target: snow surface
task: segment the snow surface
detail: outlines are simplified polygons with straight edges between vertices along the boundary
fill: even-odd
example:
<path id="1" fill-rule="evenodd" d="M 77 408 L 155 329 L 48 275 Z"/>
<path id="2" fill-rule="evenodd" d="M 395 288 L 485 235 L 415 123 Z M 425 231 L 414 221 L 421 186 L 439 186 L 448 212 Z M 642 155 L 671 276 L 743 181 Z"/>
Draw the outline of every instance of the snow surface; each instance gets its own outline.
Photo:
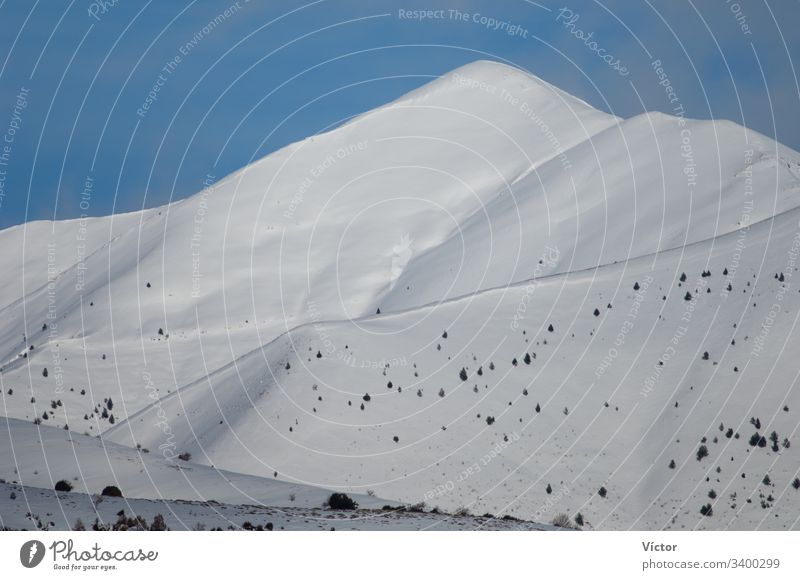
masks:
<path id="1" fill-rule="evenodd" d="M 800 242 L 800 154 L 728 121 L 697 121 L 650 113 L 624 120 L 601 112 L 531 75 L 498 63 L 480 61 L 458 69 L 329 133 L 313 136 L 253 163 L 186 200 L 153 210 L 80 222 L 31 223 L 0 232 L 4 253 L 0 329 L 2 415 L 29 422 L 48 414 L 41 424 L 99 436 L 133 467 L 89 461 L 88 481 L 96 487 L 121 468 L 120 483 L 144 498 L 178 497 L 187 475 L 159 459 L 154 483 L 143 479 L 135 446 L 191 453 L 194 462 L 240 474 L 362 494 L 369 490 L 392 500 L 548 521 L 557 513 L 582 514 L 590 529 L 796 529 L 799 494 L 791 485 L 800 467 L 795 445 L 800 399 L 796 384 L 798 290 L 792 284 Z M 228 502 L 225 479 L 235 480 L 262 503 L 277 501 L 270 483 L 258 496 L 258 481 L 209 469 L 201 490 L 179 496 L 187 500 L 213 493 Z M 76 473 L 29 475 L 39 462 L 32 442 L 23 484 L 46 487 Z M 777 449 L 748 445 L 754 431 L 778 434 Z M 26 443 L 43 435 L 13 423 Z M 702 443 L 710 455 L 695 458 Z M 713 504 L 710 518 L 698 509 Z"/>

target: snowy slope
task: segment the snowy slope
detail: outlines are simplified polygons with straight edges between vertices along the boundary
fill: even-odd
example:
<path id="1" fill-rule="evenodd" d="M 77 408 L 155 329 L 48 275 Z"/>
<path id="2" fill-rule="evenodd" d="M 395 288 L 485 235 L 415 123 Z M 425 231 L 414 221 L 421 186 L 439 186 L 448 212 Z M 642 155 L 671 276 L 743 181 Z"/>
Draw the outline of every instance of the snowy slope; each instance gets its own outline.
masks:
<path id="1" fill-rule="evenodd" d="M 319 486 L 351 486 L 352 490 L 374 489 L 380 495 L 406 501 L 541 519 L 543 507 L 582 515 L 598 528 L 783 528 L 796 526 L 798 493 L 790 484 L 800 468 L 796 447 L 783 447 L 784 438 L 796 443 L 800 399 L 792 357 L 800 346 L 796 327 L 800 297 L 790 283 L 796 266 L 786 266 L 800 247 L 797 209 L 771 221 L 714 240 L 616 265 L 480 294 L 438 306 L 360 320 L 303 326 L 159 402 L 180 442 L 200 460 L 230 469 L 262 474 L 275 469 L 294 479 Z M 156 442 L 151 408 L 106 432 L 111 440 Z M 778 451 L 748 444 L 754 432 L 778 434 Z M 715 489 L 714 518 L 704 518 L 698 511 Z M 695 455 L 705 436 L 709 457 L 697 461 Z M 730 262 L 746 239 L 737 270 Z M 609 491 L 605 499 L 596 494 L 602 485 Z M 548 505 L 557 493 L 557 509 Z"/>
<path id="2" fill-rule="evenodd" d="M 21 249 L 0 256 L 4 273 L 0 314 L 1 415 L 105 437 L 124 445 L 158 448 L 171 432 L 197 462 L 256 476 L 280 476 L 313 486 L 373 490 L 385 498 L 549 520 L 552 512 L 582 512 L 594 527 L 791 527 L 792 481 L 800 464 L 781 439 L 794 437 L 796 395 L 788 354 L 796 345 L 797 294 L 791 283 L 800 197 L 800 154 L 730 122 L 691 121 L 654 113 L 623 120 L 602 112 L 531 75 L 498 63 L 480 61 L 459 69 L 329 133 L 313 136 L 249 165 L 186 200 L 145 212 L 79 222 L 33 223 L 0 232 L 3 245 Z M 761 418 L 761 432 L 780 434 L 779 449 L 748 447 L 751 416 Z M 714 517 L 702 518 L 697 510 L 714 485 Z M 759 483 L 767 471 L 774 474 L 762 508 Z M 703 436 L 712 456 L 699 461 L 693 458 Z M 740 439 L 724 438 L 728 425 L 740 433 Z M 78 253 L 77 228 L 88 240 Z M 751 353 L 756 338 L 767 345 Z"/>
<path id="3" fill-rule="evenodd" d="M 272 472 L 268 478 L 249 476 L 225 471 L 183 460 L 156 447 L 152 451 L 124 446 L 64 430 L 12 419 L 0 419 L 0 479 L 25 486 L 52 489 L 57 481 L 63 479 L 72 483 L 74 493 L 100 494 L 107 485 L 116 485 L 126 498 L 205 501 L 214 501 L 226 503 L 286 507 L 320 507 L 330 496 L 330 491 L 273 479 Z M 390 502 L 365 495 L 353 498 L 364 508 L 382 507 Z"/>
<path id="4" fill-rule="evenodd" d="M 0 361 L 6 386 L 29 386 L 45 400 L 34 410 L 28 397 L 6 401 L 5 415 L 29 420 L 43 413 L 50 400 L 70 401 L 59 410 L 57 424 L 95 433 L 109 426 L 91 417 L 97 400 L 116 395 L 123 414 L 135 413 L 149 402 L 150 386 L 162 395 L 199 378 L 292 328 L 311 321 L 348 319 L 382 311 L 402 310 L 548 274 L 578 270 L 710 238 L 736 228 L 743 212 L 741 193 L 748 183 L 758 194 L 751 220 L 764 219 L 792 207 L 797 191 L 797 155 L 767 139 L 729 123 L 690 122 L 692 161 L 698 166 L 694 191 L 687 188 L 680 123 L 662 115 L 647 115 L 624 121 L 596 110 L 533 76 L 497 63 L 477 62 L 455 71 L 386 106 L 360 116 L 343 127 L 290 146 L 252 164 L 190 198 L 157 210 L 93 220 L 83 225 L 91 242 L 76 262 L 76 223 L 27 225 L 2 232 L 5 246 L 25 249 L 3 255 L 3 270 L 11 281 L 27 279 L 23 293 L 19 282 L 9 282 L 0 319 Z M 47 285 L 48 263 L 59 275 Z"/>
<path id="5" fill-rule="evenodd" d="M 594 267 L 714 238 L 796 207 L 800 198 L 800 167 L 797 154 L 733 123 L 681 120 L 659 113 L 648 113 L 617 123 L 566 152 L 565 157 L 552 159 L 511 186 L 511 195 L 497 195 L 435 251 L 411 260 L 392 292 L 380 302 L 384 310 L 408 306 L 408 294 L 414 294 L 416 302 L 427 303 L 534 277 Z M 445 274 L 433 277 L 424 274 L 433 271 Z"/>

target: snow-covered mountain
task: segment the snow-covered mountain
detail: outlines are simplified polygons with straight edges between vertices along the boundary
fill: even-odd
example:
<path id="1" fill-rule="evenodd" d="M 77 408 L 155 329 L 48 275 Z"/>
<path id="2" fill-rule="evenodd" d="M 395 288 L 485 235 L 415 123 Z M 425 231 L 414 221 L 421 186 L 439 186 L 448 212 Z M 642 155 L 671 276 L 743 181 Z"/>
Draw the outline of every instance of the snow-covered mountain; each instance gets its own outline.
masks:
<path id="1" fill-rule="evenodd" d="M 393 500 L 549 521 L 556 512 L 578 514 L 593 528 L 795 528 L 800 494 L 793 486 L 800 464 L 795 446 L 800 397 L 795 386 L 799 295 L 792 283 L 800 241 L 800 155 L 753 131 L 725 121 L 697 121 L 649 113 L 626 120 L 609 115 L 522 71 L 483 60 L 463 67 L 331 132 L 308 138 L 247 166 L 186 200 L 143 212 L 81 221 L 30 223 L 0 232 L 3 271 L 0 328 L 4 416 L 95 435 L 114 444 L 192 454 L 193 461 L 233 472 L 358 493 L 369 490 Z"/>

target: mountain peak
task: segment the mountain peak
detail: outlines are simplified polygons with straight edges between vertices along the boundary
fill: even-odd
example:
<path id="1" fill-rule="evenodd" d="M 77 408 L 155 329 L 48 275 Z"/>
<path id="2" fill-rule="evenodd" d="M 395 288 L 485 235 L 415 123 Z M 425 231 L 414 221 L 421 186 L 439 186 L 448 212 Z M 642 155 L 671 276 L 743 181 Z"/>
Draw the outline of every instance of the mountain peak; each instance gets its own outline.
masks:
<path id="1" fill-rule="evenodd" d="M 440 95 L 447 95 L 462 99 L 465 93 L 470 92 L 485 100 L 489 97 L 496 98 L 498 103 L 505 102 L 512 105 L 529 104 L 533 100 L 539 106 L 551 100 L 561 102 L 571 107 L 601 113 L 584 101 L 560 89 L 554 85 L 527 71 L 507 63 L 482 59 L 468 63 L 450 71 L 397 99 L 389 106 L 426 102 Z"/>

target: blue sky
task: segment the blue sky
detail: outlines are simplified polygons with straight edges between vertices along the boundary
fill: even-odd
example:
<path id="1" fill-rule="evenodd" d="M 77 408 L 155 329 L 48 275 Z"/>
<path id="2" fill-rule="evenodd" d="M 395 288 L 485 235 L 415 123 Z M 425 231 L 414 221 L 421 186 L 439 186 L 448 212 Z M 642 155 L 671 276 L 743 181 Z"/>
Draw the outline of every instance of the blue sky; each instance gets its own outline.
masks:
<path id="1" fill-rule="evenodd" d="M 606 111 L 625 117 L 647 110 L 671 111 L 672 105 L 651 64 L 659 59 L 688 117 L 732 119 L 800 150 L 800 89 L 795 68 L 800 52 L 800 3 L 795 1 L 685 2 L 680 0 L 531 2 L 525 0 L 481 1 L 391 1 L 324 0 L 313 2 L 239 0 L 171 2 L 119 0 L 101 4 L 84 0 L 11 1 L 0 3 L 0 228 L 36 219 L 70 218 L 153 207 L 198 191 L 208 176 L 220 177 L 283 146 L 392 99 L 442 73 L 481 57 L 513 63 Z M 400 10 L 439 10 L 425 21 L 400 17 Z M 598 51 L 625 66 L 625 76 L 601 59 Z M 91 200 L 80 197 L 88 177 L 93 183 Z M 158 86 L 157 98 L 144 110 L 149 92 Z M 486 25 L 489 18 L 500 24 L 496 31 Z"/>

